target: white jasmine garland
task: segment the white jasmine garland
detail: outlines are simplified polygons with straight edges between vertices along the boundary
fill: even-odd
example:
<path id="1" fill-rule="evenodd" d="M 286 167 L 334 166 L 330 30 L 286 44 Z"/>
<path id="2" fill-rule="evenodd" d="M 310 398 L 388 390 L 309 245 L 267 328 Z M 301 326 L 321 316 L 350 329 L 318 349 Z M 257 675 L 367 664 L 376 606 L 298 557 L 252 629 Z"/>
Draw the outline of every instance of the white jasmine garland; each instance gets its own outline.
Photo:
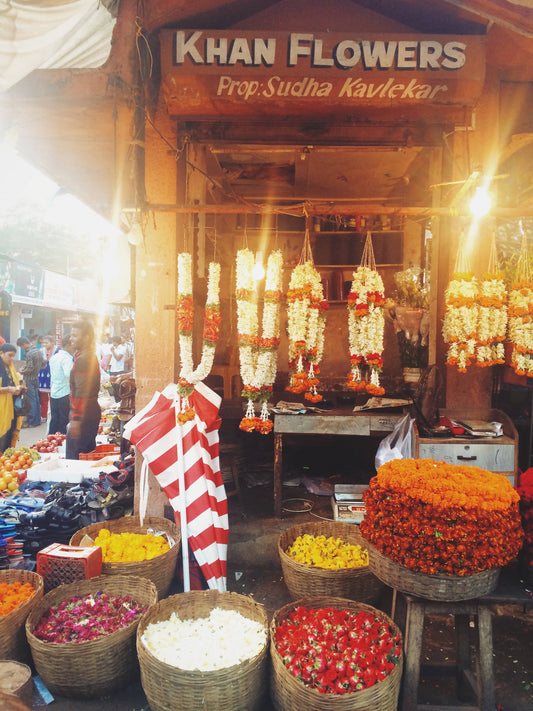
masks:
<path id="1" fill-rule="evenodd" d="M 470 273 L 460 273 L 453 275 L 445 294 L 445 313 L 442 331 L 444 340 L 448 345 L 447 364 L 458 368 L 459 372 L 465 372 L 475 356 L 479 311 L 479 291 L 477 279 Z"/>
<path id="2" fill-rule="evenodd" d="M 189 670 L 210 671 L 227 668 L 253 658 L 262 652 L 267 642 L 267 633 L 264 625 L 256 621 L 247 618 L 236 611 L 214 608 L 207 618 L 181 620 L 174 611 L 168 620 L 147 625 L 142 638 L 142 642 L 156 658 L 163 662 L 182 669 Z"/>
<path id="3" fill-rule="evenodd" d="M 243 392 L 249 400 L 246 415 L 241 424 L 241 428 L 247 431 L 258 430 L 265 433 L 271 429 L 272 424 L 270 420 L 266 403 L 271 393 L 277 370 L 277 358 L 280 335 L 280 303 L 282 291 L 283 259 L 281 250 L 274 251 L 268 256 L 266 272 L 263 311 L 260 337 L 259 327 L 258 302 L 253 275 L 255 260 L 253 253 L 248 249 L 238 250 L 236 261 L 236 283 L 237 323 L 239 346 L 240 372 L 244 387 Z M 260 400 L 263 404 L 259 418 L 255 418 L 253 400 Z"/>
<path id="4" fill-rule="evenodd" d="M 517 375 L 524 375 L 533 376 L 533 284 L 524 281 L 512 285 L 509 295 L 509 332 L 508 337 L 513 346 L 511 358 L 511 364 Z"/>

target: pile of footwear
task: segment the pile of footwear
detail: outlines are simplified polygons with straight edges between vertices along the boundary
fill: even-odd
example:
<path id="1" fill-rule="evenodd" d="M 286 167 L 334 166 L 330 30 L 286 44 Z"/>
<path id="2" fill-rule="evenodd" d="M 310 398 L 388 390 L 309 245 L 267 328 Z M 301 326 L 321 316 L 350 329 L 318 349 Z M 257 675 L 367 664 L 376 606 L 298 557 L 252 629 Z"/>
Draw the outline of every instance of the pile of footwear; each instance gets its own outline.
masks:
<path id="1" fill-rule="evenodd" d="M 91 479 L 86 479 L 77 484 L 25 481 L 21 484 L 19 494 L 0 500 L 0 567 L 22 567 L 30 570 L 34 569 L 37 552 L 53 543 L 68 544 L 72 535 L 81 528 L 97 522 L 121 517 L 130 512 L 133 506 L 134 464 L 134 455 L 129 454 L 114 463 L 115 470 L 111 472 L 101 472 Z M 17 555 L 16 559 L 9 556 L 10 552 Z"/>

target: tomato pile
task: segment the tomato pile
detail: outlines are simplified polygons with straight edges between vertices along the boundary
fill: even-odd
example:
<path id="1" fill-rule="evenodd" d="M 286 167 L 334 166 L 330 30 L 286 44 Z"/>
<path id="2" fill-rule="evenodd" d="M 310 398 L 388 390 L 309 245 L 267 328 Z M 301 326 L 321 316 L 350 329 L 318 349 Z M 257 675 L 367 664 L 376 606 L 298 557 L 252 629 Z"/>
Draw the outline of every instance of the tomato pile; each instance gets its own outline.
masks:
<path id="1" fill-rule="evenodd" d="M 34 459 L 27 448 L 12 450 L 10 447 L 11 455 L 4 454 L 0 456 L 0 491 L 5 495 L 10 495 L 18 492 L 18 484 L 25 478 L 19 475 L 19 471 L 25 471 L 33 465 Z"/>
<path id="2" fill-rule="evenodd" d="M 32 447 L 41 453 L 47 453 L 58 452 L 58 447 L 63 443 L 67 435 L 57 432 L 54 434 L 49 434 L 46 438 L 35 443 Z"/>
<path id="3" fill-rule="evenodd" d="M 293 676 L 302 680 L 305 685 L 325 694 L 344 694 L 370 687 L 386 678 L 401 659 L 401 637 L 394 633 L 390 625 L 377 618 L 373 613 L 365 611 L 338 610 L 334 608 L 311 609 L 300 606 L 290 613 L 275 630 L 275 644 L 284 664 Z"/>

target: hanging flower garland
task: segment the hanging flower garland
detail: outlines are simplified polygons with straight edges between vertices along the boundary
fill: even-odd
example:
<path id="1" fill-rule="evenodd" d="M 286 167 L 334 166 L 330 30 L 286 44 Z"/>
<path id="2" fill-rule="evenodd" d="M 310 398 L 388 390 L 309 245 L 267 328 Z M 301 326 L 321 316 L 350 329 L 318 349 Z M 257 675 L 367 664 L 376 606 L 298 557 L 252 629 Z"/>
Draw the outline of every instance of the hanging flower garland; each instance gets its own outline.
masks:
<path id="1" fill-rule="evenodd" d="M 495 234 L 492 238 L 488 269 L 479 286 L 479 301 L 478 328 L 476 352 L 477 367 L 486 367 L 505 363 L 505 355 L 504 342 L 506 337 L 508 317 L 507 306 L 507 291 L 503 276 L 499 270 Z"/>
<path id="2" fill-rule="evenodd" d="M 200 362 L 195 370 L 193 360 L 193 335 L 194 309 L 192 279 L 192 255 L 187 252 L 178 254 L 177 315 L 181 366 L 178 384 L 178 391 L 181 397 L 181 406 L 177 421 L 181 424 L 194 418 L 195 413 L 188 400 L 194 389 L 195 384 L 205 379 L 210 373 L 214 359 L 216 344 L 219 338 L 220 314 L 219 298 L 220 284 L 220 264 L 213 262 L 209 264 L 208 272 L 207 295 L 204 314 L 202 354 Z"/>
<path id="3" fill-rule="evenodd" d="M 350 292 L 348 296 L 349 348 L 351 367 L 347 384 L 350 389 L 357 391 L 364 390 L 370 394 L 378 396 L 384 394 L 385 390 L 380 384 L 379 376 L 383 365 L 384 311 L 385 299 L 383 282 L 376 268 L 371 233 L 368 231 L 360 265 L 354 273 Z"/>
<path id="4" fill-rule="evenodd" d="M 292 271 L 287 298 L 288 331 L 289 343 L 289 384 L 286 389 L 291 392 L 298 393 L 305 392 L 304 398 L 314 403 L 321 401 L 322 397 L 317 391 L 320 364 L 323 356 L 326 314 L 329 304 L 324 298 L 321 276 L 314 266 L 312 259 L 308 260 L 297 265 Z M 310 254 L 308 243 L 304 248 Z"/>
<path id="5" fill-rule="evenodd" d="M 383 364 L 384 310 L 385 301 L 383 280 L 376 270 L 366 266 L 360 266 L 353 274 L 352 286 L 348 298 L 349 347 L 351 370 L 348 376 L 348 387 L 355 391 L 364 390 L 370 394 L 378 396 L 384 394 L 385 390 L 380 384 L 379 377 Z"/>
<path id="6" fill-rule="evenodd" d="M 512 284 L 509 294 L 509 329 L 508 338 L 513 346 L 511 358 L 511 365 L 517 375 L 533 377 L 533 282 L 530 275 L 529 260 L 526 236 L 523 231 L 520 254 L 517 264 L 517 281 Z"/>
<path id="7" fill-rule="evenodd" d="M 280 304 L 282 292 L 283 259 L 281 250 L 276 250 L 269 255 L 266 272 L 262 326 L 262 336 L 258 334 L 259 324 L 257 296 L 254 286 L 253 269 L 255 260 L 252 252 L 248 249 L 238 250 L 236 261 L 236 286 L 237 320 L 240 366 L 241 377 L 243 382 L 243 397 L 248 399 L 247 411 L 239 426 L 246 432 L 257 431 L 265 435 L 273 429 L 273 423 L 270 419 L 267 403 L 272 393 L 277 370 L 277 356 L 280 339 Z M 262 402 L 260 415 L 256 417 L 254 403 Z"/>
<path id="8" fill-rule="evenodd" d="M 445 312 L 442 331 L 445 343 L 448 344 L 447 365 L 456 366 L 459 372 L 465 373 L 475 356 L 478 324 L 479 307 L 478 300 L 479 294 L 478 281 L 470 270 L 469 263 L 465 255 L 462 239 L 461 238 L 456 260 L 455 272 L 452 276 L 445 293 Z"/>

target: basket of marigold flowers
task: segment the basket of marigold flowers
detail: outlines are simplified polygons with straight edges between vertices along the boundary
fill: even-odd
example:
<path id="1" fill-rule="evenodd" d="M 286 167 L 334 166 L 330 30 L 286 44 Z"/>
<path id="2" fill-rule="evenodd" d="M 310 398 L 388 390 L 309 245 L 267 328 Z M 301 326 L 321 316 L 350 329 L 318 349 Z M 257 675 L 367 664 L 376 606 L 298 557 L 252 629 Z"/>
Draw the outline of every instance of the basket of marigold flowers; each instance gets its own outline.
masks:
<path id="1" fill-rule="evenodd" d="M 4 659 L 22 662 L 30 661 L 30 652 L 24 629 L 24 624 L 32 608 L 43 597 L 43 578 L 39 574 L 29 571 L 13 569 L 0 570 L 0 659 Z"/>
<path id="2" fill-rule="evenodd" d="M 71 546 L 97 545 L 102 547 L 102 575 L 134 575 L 147 578 L 155 583 L 159 598 L 167 596 L 174 575 L 177 559 L 179 555 L 181 535 L 175 523 L 165 518 L 155 517 L 144 517 L 142 525 L 139 516 L 128 516 L 94 524 L 78 530 L 69 541 Z"/>
<path id="3" fill-rule="evenodd" d="M 467 600 L 489 593 L 496 587 L 501 567 L 515 559 L 522 545 L 523 535 L 518 505 L 519 496 L 505 476 L 470 466 L 454 465 L 427 459 L 398 459 L 383 464 L 363 495 L 366 506 L 366 514 L 359 528 L 369 549 L 369 568 L 385 583 L 398 590 L 432 600 Z"/>
<path id="4" fill-rule="evenodd" d="M 356 525 L 332 521 L 316 521 L 293 526 L 281 533 L 278 542 L 278 551 L 286 584 L 293 600 L 310 595 L 316 596 L 329 595 L 358 600 L 362 602 L 372 602 L 376 600 L 384 586 L 369 569 L 369 561 L 367 549 Z"/>

